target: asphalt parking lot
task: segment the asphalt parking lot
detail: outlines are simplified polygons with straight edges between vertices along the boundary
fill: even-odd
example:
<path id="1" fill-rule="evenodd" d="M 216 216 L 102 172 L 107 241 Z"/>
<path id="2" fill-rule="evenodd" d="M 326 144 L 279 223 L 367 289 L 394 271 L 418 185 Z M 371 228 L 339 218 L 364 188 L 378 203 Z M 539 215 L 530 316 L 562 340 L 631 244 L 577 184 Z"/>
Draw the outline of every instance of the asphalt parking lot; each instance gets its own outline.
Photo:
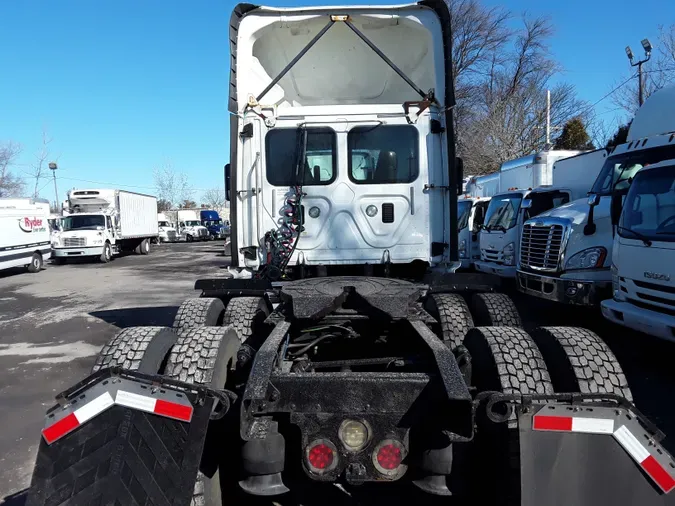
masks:
<path id="1" fill-rule="evenodd" d="M 118 258 L 106 265 L 93 262 L 55 266 L 48 264 L 40 274 L 28 274 L 17 271 L 0 273 L 0 404 L 3 408 L 0 442 L 0 504 L 15 506 L 23 503 L 20 492 L 29 485 L 45 410 L 52 405 L 54 395 L 85 377 L 89 372 L 99 350 L 119 329 L 137 325 L 171 325 L 178 306 L 184 299 L 193 295 L 194 281 L 200 277 L 226 276 L 229 258 L 222 255 L 222 242 L 156 245 L 149 257 L 130 255 Z M 604 320 L 598 312 L 560 307 L 515 294 L 515 298 L 528 327 L 544 324 L 585 326 L 597 332 L 615 352 L 626 373 L 638 407 L 672 439 L 664 442 L 672 453 L 675 449 L 675 410 L 671 399 L 674 386 L 675 344 L 662 341 L 615 326 Z"/>

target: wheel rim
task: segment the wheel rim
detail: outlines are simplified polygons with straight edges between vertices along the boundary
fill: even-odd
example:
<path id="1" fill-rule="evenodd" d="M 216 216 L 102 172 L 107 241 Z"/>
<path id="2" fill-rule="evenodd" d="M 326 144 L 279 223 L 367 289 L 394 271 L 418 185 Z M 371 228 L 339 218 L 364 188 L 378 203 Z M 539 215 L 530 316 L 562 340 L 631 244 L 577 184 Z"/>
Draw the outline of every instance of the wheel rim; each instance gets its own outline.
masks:
<path id="1" fill-rule="evenodd" d="M 105 258 L 108 259 L 110 258 L 110 246 L 106 245 L 104 253 L 105 253 Z"/>
<path id="2" fill-rule="evenodd" d="M 146 241 L 144 247 L 144 249 L 147 253 L 149 250 L 149 242 Z"/>
<path id="3" fill-rule="evenodd" d="M 33 261 L 33 264 L 36 269 L 39 268 L 39 261 L 36 257 Z"/>

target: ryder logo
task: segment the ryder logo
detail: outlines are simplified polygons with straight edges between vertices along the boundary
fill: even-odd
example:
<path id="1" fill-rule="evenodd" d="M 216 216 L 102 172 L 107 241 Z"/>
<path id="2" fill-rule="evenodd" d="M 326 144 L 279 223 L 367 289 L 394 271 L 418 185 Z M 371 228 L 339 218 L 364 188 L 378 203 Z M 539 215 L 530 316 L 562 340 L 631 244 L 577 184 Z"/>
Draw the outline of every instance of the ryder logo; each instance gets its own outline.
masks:
<path id="1" fill-rule="evenodd" d="M 27 233 L 40 232 L 45 231 L 45 227 L 43 223 L 43 219 L 37 218 L 32 218 L 27 217 L 19 219 L 19 225 L 22 230 Z"/>

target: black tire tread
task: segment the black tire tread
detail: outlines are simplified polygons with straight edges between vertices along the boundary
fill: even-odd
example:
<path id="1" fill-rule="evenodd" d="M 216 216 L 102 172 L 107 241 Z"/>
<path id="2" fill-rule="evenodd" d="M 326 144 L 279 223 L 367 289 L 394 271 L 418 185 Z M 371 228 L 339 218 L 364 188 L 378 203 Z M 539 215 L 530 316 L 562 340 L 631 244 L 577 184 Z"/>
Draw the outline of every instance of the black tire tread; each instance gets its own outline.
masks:
<path id="1" fill-rule="evenodd" d="M 167 327 L 149 326 L 147 327 L 132 327 L 124 329 L 119 332 L 104 345 L 97 357 L 94 365 L 92 369 L 92 373 L 104 369 L 112 367 L 120 367 L 130 370 L 138 370 L 146 350 L 153 339 Z"/>
<path id="2" fill-rule="evenodd" d="M 254 325 L 259 311 L 264 312 L 266 316 L 269 312 L 265 299 L 261 297 L 237 297 L 230 300 L 227 304 L 223 318 L 223 325 L 231 325 L 236 331 L 241 343 L 243 343 L 254 334 Z"/>
<path id="3" fill-rule="evenodd" d="M 493 372 L 498 375 L 499 385 L 502 392 L 508 394 L 553 394 L 553 388 L 546 364 L 534 341 L 527 332 L 519 328 L 513 327 L 476 327 L 469 331 L 464 341 L 466 347 L 472 355 L 480 352 L 481 347 L 488 346 L 491 353 Z"/>
<path id="4" fill-rule="evenodd" d="M 175 328 L 207 326 L 216 326 L 220 324 L 223 313 L 225 309 L 224 305 L 220 299 L 203 297 L 204 298 L 191 298 L 184 301 L 179 308 L 174 319 L 173 326 Z"/>
<path id="5" fill-rule="evenodd" d="M 603 340 L 592 331 L 577 327 L 539 327 L 531 333 L 550 368 L 554 386 L 558 392 L 570 391 L 591 394 L 606 393 L 620 395 L 632 402 L 633 397 L 625 375 L 616 357 Z"/>
<path id="6" fill-rule="evenodd" d="M 443 341 L 451 343 L 452 350 L 462 344 L 466 334 L 474 325 L 473 319 L 467 303 L 461 295 L 449 293 L 431 295 L 430 309 L 434 312 L 433 316 L 438 318 L 441 328 Z"/>
<path id="7" fill-rule="evenodd" d="M 508 295 L 500 293 L 478 293 L 473 295 L 472 300 L 473 315 L 476 325 L 481 326 L 499 326 L 522 327 L 522 320 L 514 303 Z"/>

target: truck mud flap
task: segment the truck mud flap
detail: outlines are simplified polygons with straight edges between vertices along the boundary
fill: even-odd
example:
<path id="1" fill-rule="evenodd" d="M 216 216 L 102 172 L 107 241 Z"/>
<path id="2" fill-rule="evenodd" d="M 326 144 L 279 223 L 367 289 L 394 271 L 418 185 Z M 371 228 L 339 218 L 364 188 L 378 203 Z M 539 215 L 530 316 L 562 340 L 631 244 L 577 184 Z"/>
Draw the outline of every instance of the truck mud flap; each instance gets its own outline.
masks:
<path id="1" fill-rule="evenodd" d="M 59 404 L 47 412 L 31 485 L 26 506 L 89 505 L 190 505 L 215 394 L 207 389 L 159 377 L 113 368 L 100 371 L 57 397 Z"/>
<path id="2" fill-rule="evenodd" d="M 561 505 L 592 506 L 627 504 L 645 506 L 675 504 L 675 461 L 658 441 L 662 434 L 641 416 L 639 412 L 625 403 L 621 406 L 583 402 L 577 405 L 551 404 L 534 404 L 518 415 L 520 447 L 521 506 Z"/>

